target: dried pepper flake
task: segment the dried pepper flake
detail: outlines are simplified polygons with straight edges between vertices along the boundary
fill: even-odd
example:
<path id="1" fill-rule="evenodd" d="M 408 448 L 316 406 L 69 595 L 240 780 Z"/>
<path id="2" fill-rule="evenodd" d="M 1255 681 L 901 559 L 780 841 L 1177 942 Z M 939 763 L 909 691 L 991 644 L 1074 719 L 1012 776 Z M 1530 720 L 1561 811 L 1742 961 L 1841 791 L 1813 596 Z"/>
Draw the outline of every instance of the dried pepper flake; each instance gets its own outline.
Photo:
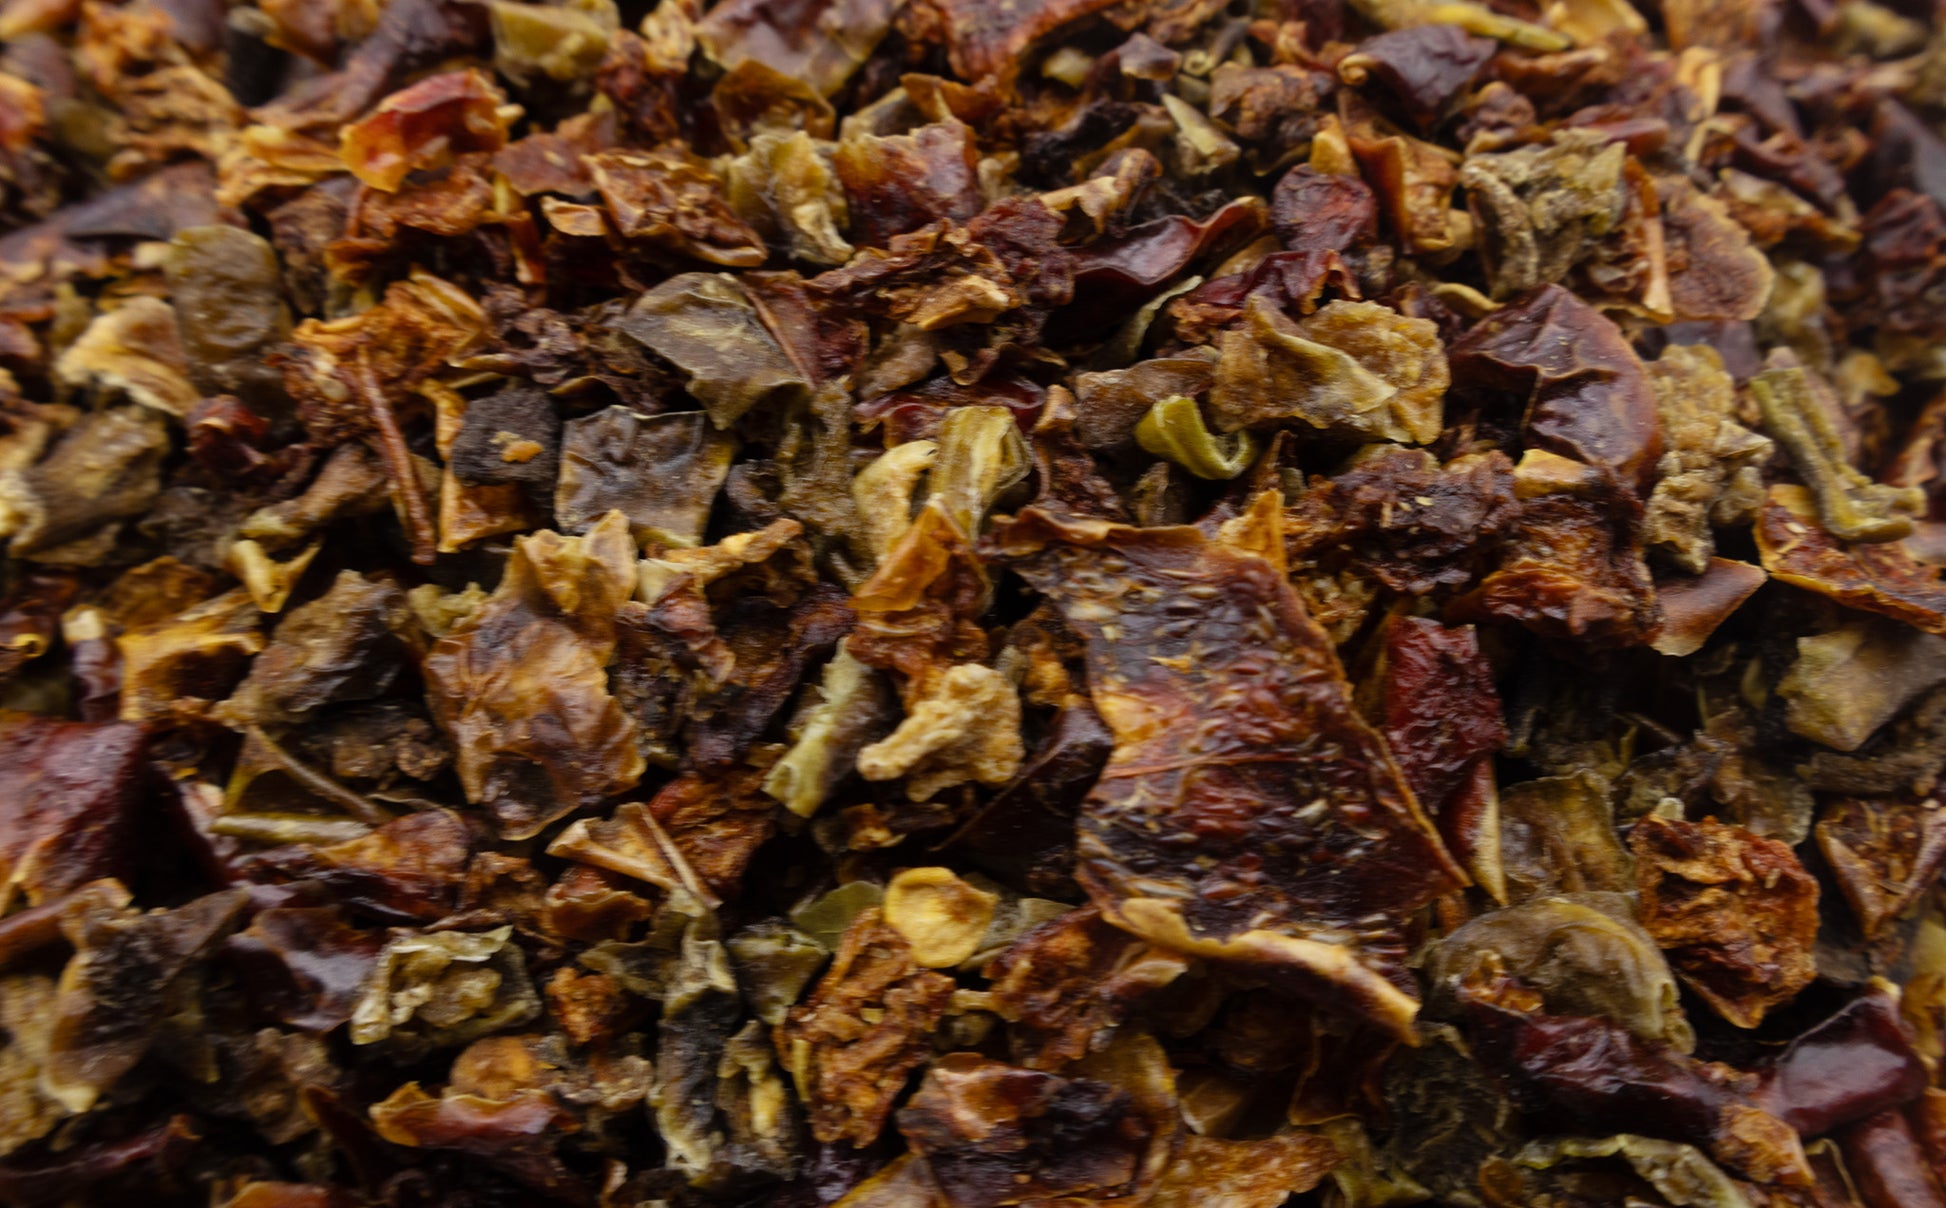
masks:
<path id="1" fill-rule="evenodd" d="M 1946 32 L 1919 0 L 644 0 L 0 0 L 0 1203 L 255 1207 L 1271 1208 L 1330 1205 L 1946 1208 L 1946 810 Z"/>

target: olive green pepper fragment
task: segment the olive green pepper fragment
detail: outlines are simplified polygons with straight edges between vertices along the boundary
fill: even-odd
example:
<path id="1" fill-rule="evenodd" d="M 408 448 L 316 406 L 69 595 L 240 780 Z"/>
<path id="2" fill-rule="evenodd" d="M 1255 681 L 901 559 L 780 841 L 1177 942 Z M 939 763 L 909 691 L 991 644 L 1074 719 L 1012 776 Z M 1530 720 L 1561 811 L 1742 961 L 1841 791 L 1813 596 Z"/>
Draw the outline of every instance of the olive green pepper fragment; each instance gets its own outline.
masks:
<path id="1" fill-rule="evenodd" d="M 1926 506 L 1924 492 L 1918 487 L 1897 488 L 1874 481 L 1851 466 L 1834 422 L 1801 368 L 1780 368 L 1762 371 L 1750 381 L 1750 390 L 1759 405 L 1765 427 L 1788 451 L 1795 468 L 1811 487 L 1822 523 L 1832 535 L 1849 542 L 1886 542 L 1904 538 L 1914 530 L 1914 516 Z"/>
<path id="2" fill-rule="evenodd" d="M 1194 399 L 1178 395 L 1158 401 L 1136 425 L 1135 433 L 1138 444 L 1146 451 L 1174 462 L 1198 477 L 1213 480 L 1226 480 L 1236 477 L 1250 464 L 1256 454 L 1256 441 L 1248 431 L 1218 437 L 1209 430 Z"/>

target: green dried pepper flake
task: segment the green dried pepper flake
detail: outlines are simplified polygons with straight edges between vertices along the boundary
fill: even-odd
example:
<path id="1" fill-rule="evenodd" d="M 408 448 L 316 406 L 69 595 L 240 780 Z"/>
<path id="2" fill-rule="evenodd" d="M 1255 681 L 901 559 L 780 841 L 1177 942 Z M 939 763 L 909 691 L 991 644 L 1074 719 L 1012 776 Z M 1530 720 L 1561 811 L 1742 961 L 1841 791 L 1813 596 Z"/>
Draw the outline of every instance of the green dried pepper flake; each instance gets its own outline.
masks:
<path id="1" fill-rule="evenodd" d="M 834 951 L 847 928 L 861 912 L 878 907 L 884 899 L 885 893 L 883 886 L 867 881 L 852 881 L 837 887 L 791 913 L 790 920 L 795 928 L 829 951 Z"/>
<path id="2" fill-rule="evenodd" d="M 1775 689 L 1786 701 L 1786 723 L 1793 732 L 1840 751 L 1853 751 L 1915 698 L 1946 680 L 1946 639 L 1878 618 L 1864 618 L 1822 634 L 1797 638 L 1797 659 Z"/>
<path id="3" fill-rule="evenodd" d="M 1137 443 L 1146 451 L 1175 463 L 1202 479 L 1229 480 L 1242 473 L 1256 456 L 1256 440 L 1247 430 L 1221 436 L 1211 432 L 1204 422 L 1200 408 L 1193 399 L 1178 395 L 1156 402 L 1137 424 L 1135 431 Z"/>
<path id="4" fill-rule="evenodd" d="M 489 6 L 494 42 L 496 69 L 513 81 L 527 82 L 546 79 L 558 82 L 582 80 L 592 76 L 606 54 L 610 38 L 621 22 L 613 0 L 570 0 L 562 4 L 534 4 L 495 0 Z"/>
<path id="5" fill-rule="evenodd" d="M 1001 406 L 977 406 L 954 409 L 940 426 L 937 455 L 929 475 L 929 498 L 939 500 L 964 534 L 977 535 L 990 508 L 1004 491 L 1025 478 L 1030 468 L 1029 453 L 1012 412 Z"/>
<path id="6" fill-rule="evenodd" d="M 805 988 L 830 956 L 830 948 L 821 941 L 776 920 L 767 920 L 747 928 L 725 941 L 742 993 L 761 1021 L 774 1026 L 782 1023 L 790 1007 L 800 999 Z"/>
<path id="7" fill-rule="evenodd" d="M 825 669 L 813 701 L 808 702 L 791 749 L 771 767 L 763 782 L 763 790 L 801 818 L 813 815 L 843 778 L 855 769 L 858 752 L 890 730 L 893 722 L 890 693 L 882 673 L 858 661 L 843 644 Z"/>
<path id="8" fill-rule="evenodd" d="M 688 379 L 690 393 L 701 403 L 718 428 L 727 428 L 760 403 L 808 399 L 812 387 L 768 330 L 741 285 L 729 274 L 687 273 L 670 278 L 638 299 L 620 320 L 621 330 L 676 366 Z"/>
<path id="9" fill-rule="evenodd" d="M 1798 473 L 1809 483 L 1817 503 L 1820 520 L 1831 533 L 1842 540 L 1869 543 L 1896 541 L 1913 533 L 1914 517 L 1925 509 L 1925 492 L 1917 487 L 1896 487 L 1876 482 L 1852 466 L 1834 420 L 1801 368 L 1768 369 L 1752 379 L 1749 387 L 1760 408 L 1765 428 L 1786 448 Z"/>

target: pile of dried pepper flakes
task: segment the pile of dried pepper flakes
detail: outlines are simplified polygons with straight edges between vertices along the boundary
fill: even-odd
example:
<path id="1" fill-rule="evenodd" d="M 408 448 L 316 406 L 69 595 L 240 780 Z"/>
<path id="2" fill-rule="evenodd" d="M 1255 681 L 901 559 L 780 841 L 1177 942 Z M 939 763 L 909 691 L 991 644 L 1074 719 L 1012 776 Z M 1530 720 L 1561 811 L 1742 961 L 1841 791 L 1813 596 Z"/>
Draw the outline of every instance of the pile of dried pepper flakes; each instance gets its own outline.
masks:
<path id="1" fill-rule="evenodd" d="M 0 0 L 0 1204 L 222 1208 L 1003 1208 L 1387 1208 L 1924 1208 L 1946 1205 L 1946 809 L 1946 23 L 1926 0 L 599 0 Z"/>

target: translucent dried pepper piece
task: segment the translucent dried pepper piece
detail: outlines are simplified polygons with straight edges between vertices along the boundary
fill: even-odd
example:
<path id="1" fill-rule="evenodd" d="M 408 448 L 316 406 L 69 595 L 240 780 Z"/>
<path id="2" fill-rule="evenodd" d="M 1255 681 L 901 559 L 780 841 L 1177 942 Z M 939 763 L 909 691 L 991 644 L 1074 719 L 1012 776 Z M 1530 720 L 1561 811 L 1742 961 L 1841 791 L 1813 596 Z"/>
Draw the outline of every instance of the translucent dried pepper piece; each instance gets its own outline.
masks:
<path id="1" fill-rule="evenodd" d="M 736 1169 L 787 1180 L 795 1177 L 801 1162 L 801 1121 L 779 1068 L 764 1025 L 752 1019 L 727 1040 L 718 1068 L 717 1110 L 729 1133 L 722 1159 Z"/>
<path id="2" fill-rule="evenodd" d="M 1752 244 L 1747 233 L 1717 197 L 1698 191 L 1685 179 L 1658 181 L 1657 192 L 1663 197 L 1663 222 L 1671 309 L 1677 321 L 1756 319 L 1771 296 L 1774 274 L 1769 259 Z"/>
<path id="3" fill-rule="evenodd" d="M 710 1171 L 725 1137 L 716 1125 L 716 1106 L 720 1088 L 718 1072 L 727 1043 L 741 1013 L 737 983 L 723 945 L 718 941 L 715 919 L 704 910 L 692 908 L 679 894 L 674 900 L 688 910 L 678 948 L 667 969 L 654 1060 L 654 1081 L 648 1097 L 657 1129 L 669 1151 L 669 1166 L 697 1178 Z"/>
<path id="4" fill-rule="evenodd" d="M 650 883 L 667 892 L 685 891 L 703 899 L 709 906 L 717 903 L 671 839 L 644 804 L 632 803 L 618 807 L 611 818 L 603 820 L 577 819 L 548 844 L 548 855 L 577 860 Z"/>
<path id="5" fill-rule="evenodd" d="M 570 531 L 588 526 L 610 510 L 623 511 L 639 544 L 653 542 L 684 547 L 699 545 L 716 496 L 729 470 L 736 446 L 732 438 L 711 426 L 703 412 L 648 416 L 619 405 L 567 422 L 563 429 L 561 467 L 553 501 L 557 522 Z M 657 465 L 658 473 L 652 476 L 636 472 L 641 465 Z"/>
<path id="6" fill-rule="evenodd" d="M 519 947 L 510 943 L 511 926 L 481 932 L 397 930 L 385 945 L 351 1014 L 349 1036 L 354 1045 L 388 1042 L 394 1051 L 415 1056 L 434 1048 L 464 1044 L 484 1035 L 533 1019 L 541 1005 L 527 977 L 524 957 Z"/>
<path id="7" fill-rule="evenodd" d="M 1700 576 L 1660 578 L 1655 583 L 1655 597 L 1662 614 L 1662 626 L 1649 645 L 1659 653 L 1683 658 L 1700 650 L 1718 628 L 1768 580 L 1762 568 L 1742 562 L 1712 556 Z"/>
<path id="8" fill-rule="evenodd" d="M 1595 1159 L 1617 1157 L 1624 1160 L 1636 1175 L 1675 1202 L 1702 1208 L 1735 1208 L 1750 1203 L 1739 1185 L 1696 1148 L 1681 1142 L 1629 1134 L 1620 1134 L 1599 1139 L 1575 1138 L 1529 1142 L 1512 1160 L 1523 1168 L 1549 1170 Z"/>
<path id="9" fill-rule="evenodd" d="M 928 0 L 927 8 L 937 16 L 953 72 L 966 80 L 995 77 L 1004 84 L 1010 82 L 1020 69 L 1025 53 L 1033 44 L 1058 29 L 1108 7 L 1108 0 Z"/>
<path id="10" fill-rule="evenodd" d="M 623 888 L 623 878 L 585 865 L 575 865 L 548 887 L 536 913 L 537 925 L 544 934 L 583 943 L 616 942 L 650 917 L 654 908 L 648 900 Z M 592 958 L 584 962 L 599 968 Z M 587 956 L 592 957 L 596 950 L 591 948 Z"/>
<path id="11" fill-rule="evenodd" d="M 103 528 L 151 509 L 161 489 L 160 470 L 169 448 L 169 430 L 163 413 L 147 406 L 122 404 L 86 413 L 59 435 L 48 454 L 32 464 L 0 471 L 0 504 L 6 509 L 0 530 L 11 537 L 10 553 L 38 561 L 87 565 L 99 562 L 113 533 Z"/>
<path id="12" fill-rule="evenodd" d="M 221 1208 L 357 1208 L 358 1200 L 354 1193 L 337 1187 L 314 1184 L 253 1180 L 243 1185 L 223 1204 Z"/>
<path id="13" fill-rule="evenodd" d="M 734 278 L 724 274 L 690 273 L 672 277 L 635 301 L 620 324 L 623 331 L 682 370 L 689 379 L 689 388 L 719 428 L 726 428 L 758 404 L 769 400 L 786 401 L 806 396 L 812 386 L 763 324 L 747 294 Z"/>
<path id="14" fill-rule="evenodd" d="M 1368 1013 L 1390 1030 L 1405 1032 L 1418 1004 L 1397 979 L 1397 939 L 1377 918 L 1398 919 L 1463 879 L 1407 791 L 1376 733 L 1357 717 L 1331 647 L 1272 564 L 1183 528 L 1141 530 L 1094 521 L 1063 522 L 1031 509 L 1001 534 L 1001 548 L 1087 639 L 1091 693 L 1117 744 L 1080 818 L 1080 878 L 1106 918 L 1164 947 L 1245 966 Z M 1191 850 L 1199 857 L 1193 873 L 1182 861 Z M 1336 817 L 1356 819 L 1357 827 L 1333 826 Z M 1304 802 L 1294 813 L 1272 802 Z"/>
<path id="15" fill-rule="evenodd" d="M 834 167 L 844 190 L 855 242 L 884 248 L 894 236 L 906 234 L 943 219 L 965 221 L 980 212 L 983 203 L 978 188 L 976 141 L 970 128 L 957 120 L 924 125 L 907 134 L 880 136 L 858 132 L 842 139 L 834 152 Z"/>
<path id="16" fill-rule="evenodd" d="M 1256 1140 L 1228 1140 L 1206 1136 L 1186 1136 L 1148 1203 L 1159 1208 L 1277 1208 L 1291 1193 L 1301 1193 L 1319 1185 L 1342 1157 L 1331 1140 L 1316 1133 L 1283 1133 Z"/>
<path id="17" fill-rule="evenodd" d="M 759 236 L 734 214 L 724 196 L 721 181 L 700 162 L 680 152 L 604 151 L 584 159 L 595 187 L 613 221 L 613 229 L 624 238 L 638 239 L 671 252 L 727 267 L 751 268 L 762 265 L 768 254 Z"/>
<path id="18" fill-rule="evenodd" d="M 520 539 L 500 586 L 485 604 L 433 646 L 424 663 L 435 718 L 454 740 L 457 772 L 470 800 L 491 810 L 506 837 L 528 837 L 562 814 L 634 785 L 645 764 L 634 743 L 635 724 L 610 694 L 606 666 L 616 647 L 614 613 L 636 586 L 636 560 L 625 517 L 613 511 L 581 538 L 547 532 Z"/>
<path id="19" fill-rule="evenodd" d="M 369 116 L 342 129 L 340 152 L 346 167 L 366 185 L 388 192 L 396 191 L 412 170 L 436 166 L 450 154 L 468 151 L 494 151 L 505 144 L 508 125 L 504 94 L 480 71 L 469 69 L 430 77 L 383 99 Z"/>
<path id="20" fill-rule="evenodd" d="M 1457 385 L 1512 392 L 1526 401 L 1525 436 L 1535 446 L 1596 465 L 1612 466 L 1627 483 L 1645 483 L 1663 449 L 1663 440 L 1655 393 L 1639 359 L 1614 323 L 1564 288 L 1549 283 L 1532 294 L 1487 316 L 1451 346 L 1452 377 Z"/>
<path id="21" fill-rule="evenodd" d="M 1483 5 L 1457 0 L 1355 0 L 1353 7 L 1369 20 L 1385 28 L 1396 28 L 1435 23 L 1447 23 L 1479 36 L 1503 40 L 1512 45 L 1543 52 L 1564 50 L 1573 43 L 1570 38 L 1547 27 L 1509 17 Z"/>
<path id="22" fill-rule="evenodd" d="M 511 385 L 489 395 L 463 402 L 457 417 L 459 426 L 441 448 L 448 474 L 464 488 L 518 487 L 525 496 L 544 499 L 558 477 L 561 424 L 552 399 L 545 393 L 529 386 Z"/>
<path id="23" fill-rule="evenodd" d="M 1637 823 L 1631 835 L 1645 925 L 1685 981 L 1726 1019 L 1740 1027 L 1755 1027 L 1770 1009 L 1792 998 L 1817 975 L 1810 951 L 1816 935 L 1818 886 L 1785 844 L 1710 820 L 1689 824 L 1652 815 Z"/>
<path id="24" fill-rule="evenodd" d="M 973 956 L 992 923 L 998 896 L 967 882 L 945 867 L 933 867 L 903 869 L 888 882 L 882 906 L 885 923 L 903 936 L 911 947 L 913 962 L 928 968 L 946 968 L 960 965 Z"/>
<path id="25" fill-rule="evenodd" d="M 834 144 L 816 139 L 801 129 L 785 134 L 767 131 L 753 135 L 747 154 L 732 161 L 727 171 L 726 190 L 731 203 L 745 221 L 775 237 L 781 233 L 793 258 L 821 266 L 843 265 L 856 250 L 844 235 L 850 224 L 848 205 L 833 164 Z"/>
<path id="26" fill-rule="evenodd" d="M 495 68 L 501 75 L 521 86 L 531 86 L 542 80 L 569 82 L 588 79 L 602 61 L 610 38 L 620 24 L 615 6 L 607 0 L 582 0 L 557 6 L 496 0 L 490 6 L 493 31 Z"/>
<path id="27" fill-rule="evenodd" d="M 1795 733 L 1841 751 L 1856 751 L 1883 725 L 1916 698 L 1946 679 L 1946 639 L 1876 618 L 1864 617 L 1829 631 L 1796 639 L 1797 657 L 1774 690 L 1786 701 L 1785 723 Z"/>
<path id="28" fill-rule="evenodd" d="M 951 667 L 987 656 L 987 639 L 972 618 L 983 612 L 990 601 L 991 583 L 984 565 L 961 530 L 942 507 L 928 503 L 873 576 L 858 588 L 852 602 L 859 615 L 858 628 L 847 644 L 854 657 L 867 665 L 895 670 L 901 677 L 901 696 L 910 697 L 924 692 Z M 979 683 L 985 678 L 969 671 L 962 689 L 998 692 L 995 685 Z"/>
<path id="29" fill-rule="evenodd" d="M 177 616 L 123 632 L 115 641 L 122 663 L 121 718 L 141 722 L 207 716 L 243 677 L 250 657 L 263 649 L 267 641 L 261 630 L 262 616 L 245 591 L 239 588 L 187 609 Z"/>
<path id="30" fill-rule="evenodd" d="M 1350 135 L 1349 146 L 1361 170 L 1379 198 L 1385 215 L 1407 251 L 1422 255 L 1437 255 L 1454 248 L 1460 239 L 1448 204 L 1459 174 L 1440 147 L 1400 134 L 1383 135 L 1370 130 Z"/>
<path id="31" fill-rule="evenodd" d="M 384 932 L 347 926 L 342 909 L 334 907 L 293 907 L 258 910 L 247 929 L 229 938 L 226 951 L 256 978 L 261 978 L 256 997 L 288 1026 L 324 1033 L 347 1022 L 385 942 Z"/>
<path id="32" fill-rule="evenodd" d="M 200 397 L 196 385 L 189 380 L 190 363 L 178 334 L 178 314 L 170 304 L 151 297 L 137 297 L 96 317 L 55 363 L 55 376 L 68 387 L 94 389 L 102 398 L 119 396 L 177 418 L 185 417 Z"/>
<path id="33" fill-rule="evenodd" d="M 1177 214 L 1133 227 L 1122 236 L 1093 241 L 1073 252 L 1074 294 L 1064 315 L 1085 328 L 1085 318 L 1091 311 L 1118 311 L 1153 297 L 1163 285 L 1182 274 L 1201 258 L 1216 255 L 1244 243 L 1262 231 L 1269 221 L 1268 207 L 1259 198 L 1247 196 L 1230 201 L 1201 221 Z"/>
<path id="34" fill-rule="evenodd" d="M 1940 567 L 1917 561 L 1900 542 L 1846 543 L 1825 530 L 1811 491 L 1788 483 L 1771 486 L 1757 519 L 1755 534 L 1763 565 L 1773 578 L 1829 597 L 1849 607 L 1884 615 L 1929 633 L 1946 635 L 1946 584 L 1942 584 Z"/>
<path id="35" fill-rule="evenodd" d="M 1428 966 L 1434 985 L 1433 1005 L 1450 1010 L 1460 987 L 1475 982 L 1495 966 L 1540 995 L 1548 1014 L 1603 1016 L 1645 1040 L 1664 1043 L 1683 1053 L 1692 1050 L 1696 1036 L 1682 1009 L 1677 983 L 1661 951 L 1636 919 L 1633 901 L 1618 892 L 1599 892 L 1542 897 L 1475 917 L 1452 932 L 1435 947 Z"/>
<path id="36" fill-rule="evenodd" d="M 772 1028 L 783 1023 L 788 1012 L 824 964 L 831 951 L 825 944 L 777 920 L 757 923 L 729 937 L 724 943 L 733 963 L 742 995 L 759 1021 Z"/>
<path id="37" fill-rule="evenodd" d="M 1295 324 L 1261 296 L 1252 296 L 1246 305 L 1244 327 L 1224 334 L 1210 403 L 1218 428 L 1226 432 L 1294 417 L 1329 432 L 1420 444 L 1436 439 L 1442 427 L 1442 401 L 1449 381 L 1444 348 L 1431 321 L 1402 316 L 1386 307 L 1364 302 L 1333 302 Z"/>
<path id="38" fill-rule="evenodd" d="M 255 873 L 274 868 L 291 879 L 329 888 L 335 901 L 384 917 L 436 921 L 459 907 L 469 857 L 485 846 L 485 834 L 450 810 L 428 809 L 387 821 L 360 837 L 325 845 L 269 852 L 244 862 Z"/>
<path id="39" fill-rule="evenodd" d="M 184 344 L 200 385 L 206 393 L 234 393 L 264 403 L 278 381 L 263 363 L 263 355 L 289 332 L 290 316 L 282 298 L 282 281 L 275 250 L 263 238 L 231 226 L 219 225 L 182 229 L 171 242 L 171 254 L 165 269 Z"/>
<path id="40" fill-rule="evenodd" d="M 804 80 L 823 96 L 832 96 L 867 59 L 890 28 L 897 6 L 885 0 L 834 0 L 806 5 L 782 3 L 777 0 L 731 0 L 713 7 L 696 26 L 695 39 L 714 59 L 733 70 L 746 61 L 758 62 L 786 76 Z"/>
<path id="41" fill-rule="evenodd" d="M 1272 194 L 1271 209 L 1274 226 L 1286 249 L 1293 251 L 1340 251 L 1374 238 L 1377 228 L 1377 205 L 1370 188 L 1358 177 L 1323 173 L 1307 164 L 1299 164 L 1280 178 Z"/>
<path id="42" fill-rule="evenodd" d="M 890 694 L 878 673 L 854 659 L 841 643 L 837 655 L 825 667 L 814 703 L 806 702 L 792 748 L 766 773 L 763 790 L 800 817 L 810 817 L 823 803 L 841 780 L 855 770 L 857 755 L 862 748 L 881 736 L 892 723 Z"/>
<path id="43" fill-rule="evenodd" d="M 194 990 L 189 972 L 238 924 L 248 894 L 234 889 L 204 896 L 172 910 L 105 909 L 105 903 L 73 899 L 62 929 L 77 952 L 62 973 L 41 1086 L 72 1112 L 86 1112 L 128 1073 L 161 1037 L 168 1017 L 192 1006 Z"/>
<path id="44" fill-rule="evenodd" d="M 378 1135 L 399 1146 L 453 1151 L 500 1170 L 533 1191 L 567 1203 L 592 1203 L 587 1187 L 567 1169 L 554 1152 L 559 1136 L 580 1128 L 576 1118 L 543 1092 L 524 1091 L 505 1101 L 448 1089 L 437 1098 L 424 1092 L 417 1082 L 406 1082 L 369 1110 Z"/>
<path id="45" fill-rule="evenodd" d="M 295 610 L 281 622 L 236 692 L 216 712 L 218 719 L 235 726 L 279 726 L 308 719 L 329 704 L 382 697 L 395 682 L 415 640 L 404 595 L 393 583 L 369 580 L 353 571 L 342 571 L 329 590 L 314 601 Z"/>
<path id="46" fill-rule="evenodd" d="M 1616 833 L 1608 783 L 1594 772 L 1583 771 L 1572 775 L 1543 777 L 1509 786 L 1502 792 L 1500 803 L 1502 826 L 1501 855 L 1508 896 L 1514 902 L 1560 893 L 1624 891 L 1632 884 L 1632 864 Z"/>
<path id="47" fill-rule="evenodd" d="M 63 632 L 62 615 L 73 601 L 81 586 L 78 580 L 66 574 L 37 574 L 26 576 L 7 597 L 0 611 L 0 682 L 4 682 L 22 667 L 49 652 L 56 636 Z"/>
<path id="48" fill-rule="evenodd" d="M 987 514 L 1003 492 L 1025 478 L 1029 471 L 1028 450 L 1012 411 L 1004 407 L 954 407 L 939 427 L 936 456 L 928 473 L 928 500 L 938 500 L 962 531 L 976 537 L 984 526 Z"/>

